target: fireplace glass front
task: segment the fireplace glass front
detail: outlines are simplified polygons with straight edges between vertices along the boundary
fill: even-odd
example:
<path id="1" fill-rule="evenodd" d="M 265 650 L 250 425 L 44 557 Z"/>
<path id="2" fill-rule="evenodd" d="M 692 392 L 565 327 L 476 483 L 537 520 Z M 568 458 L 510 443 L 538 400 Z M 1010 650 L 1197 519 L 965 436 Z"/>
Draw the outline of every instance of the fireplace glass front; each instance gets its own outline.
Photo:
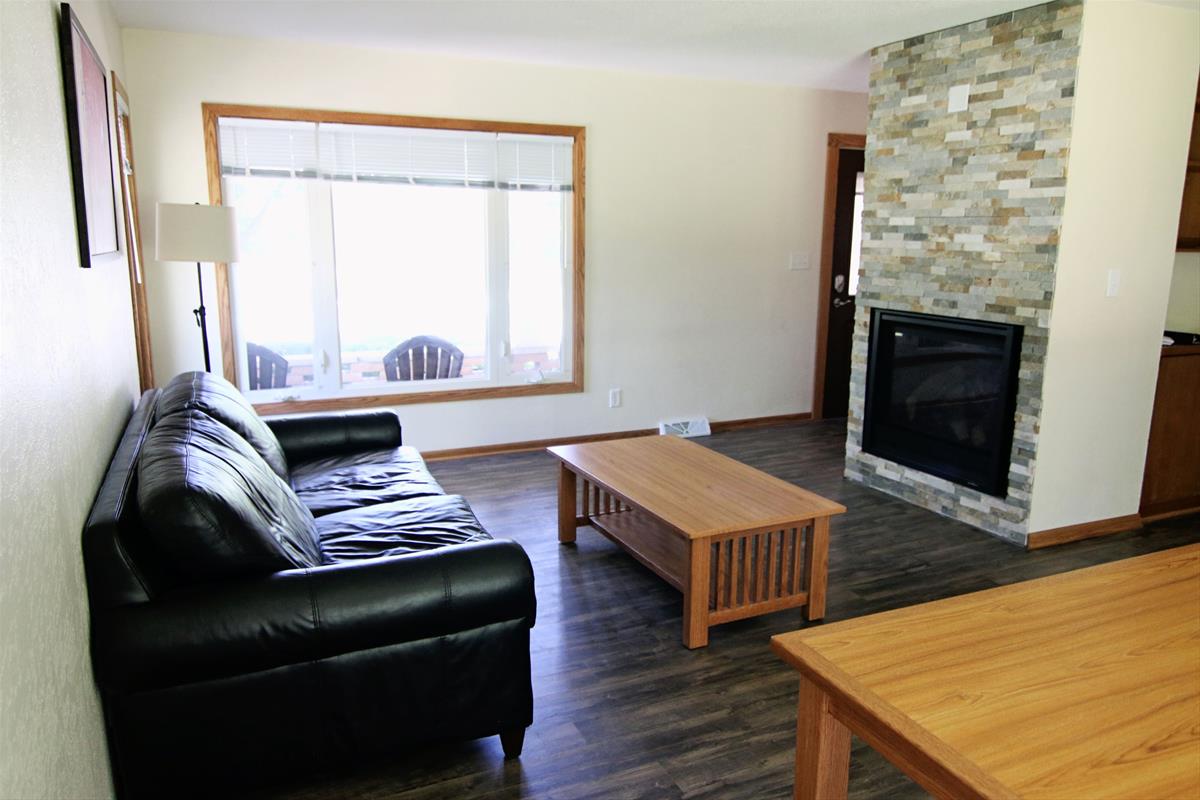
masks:
<path id="1" fill-rule="evenodd" d="M 864 451 L 1001 498 L 1006 494 L 1013 428 L 1022 327 L 913 313 L 874 309 L 872 313 L 863 437 Z"/>

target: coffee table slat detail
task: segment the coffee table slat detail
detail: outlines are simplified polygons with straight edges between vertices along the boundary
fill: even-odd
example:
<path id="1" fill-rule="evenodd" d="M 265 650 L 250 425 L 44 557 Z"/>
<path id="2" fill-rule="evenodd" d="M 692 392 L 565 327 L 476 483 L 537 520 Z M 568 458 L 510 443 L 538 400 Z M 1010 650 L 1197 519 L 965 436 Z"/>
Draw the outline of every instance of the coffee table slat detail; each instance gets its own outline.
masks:
<path id="1" fill-rule="evenodd" d="M 839 504 L 691 442 L 674 437 L 643 437 L 548 448 L 561 462 L 559 485 L 559 542 L 574 542 L 577 527 L 591 525 L 684 594 L 683 642 L 689 648 L 706 646 L 710 626 L 793 607 L 805 606 L 808 619 L 819 619 L 824 612 L 829 516 L 846 510 Z"/>

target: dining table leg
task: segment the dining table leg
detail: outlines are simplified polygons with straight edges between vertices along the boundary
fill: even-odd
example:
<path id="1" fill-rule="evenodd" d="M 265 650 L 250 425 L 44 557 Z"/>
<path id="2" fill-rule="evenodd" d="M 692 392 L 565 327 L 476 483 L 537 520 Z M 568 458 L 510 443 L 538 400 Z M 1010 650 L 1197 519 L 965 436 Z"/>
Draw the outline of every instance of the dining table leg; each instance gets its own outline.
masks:
<path id="1" fill-rule="evenodd" d="M 843 800 L 847 797 L 851 735 L 850 730 L 832 715 L 830 695 L 804 675 L 800 678 L 794 796 L 795 800 Z"/>

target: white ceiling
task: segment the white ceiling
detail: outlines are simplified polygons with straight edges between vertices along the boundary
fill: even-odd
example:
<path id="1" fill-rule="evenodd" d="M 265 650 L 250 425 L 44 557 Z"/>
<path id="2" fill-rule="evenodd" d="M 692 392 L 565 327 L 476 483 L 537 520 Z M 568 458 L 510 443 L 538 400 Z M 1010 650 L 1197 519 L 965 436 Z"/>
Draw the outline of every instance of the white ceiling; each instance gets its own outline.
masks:
<path id="1" fill-rule="evenodd" d="M 598 0 L 226 0 L 112 0 L 122 27 L 240 36 L 293 39 L 441 53 L 463 56 L 866 91 L 868 78 L 867 50 L 875 46 L 1031 5 L 1030 0 Z"/>

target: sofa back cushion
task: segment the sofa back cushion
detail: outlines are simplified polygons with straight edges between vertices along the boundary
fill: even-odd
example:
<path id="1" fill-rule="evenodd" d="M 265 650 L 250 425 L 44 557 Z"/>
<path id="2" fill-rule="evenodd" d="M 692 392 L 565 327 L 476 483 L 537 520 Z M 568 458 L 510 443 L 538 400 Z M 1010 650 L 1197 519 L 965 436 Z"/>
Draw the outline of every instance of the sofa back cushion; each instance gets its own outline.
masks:
<path id="1" fill-rule="evenodd" d="M 244 395 L 232 384 L 220 377 L 204 372 L 180 373 L 165 386 L 158 401 L 157 417 L 161 418 L 185 409 L 196 409 L 217 420 L 244 438 L 278 476 L 288 480 L 288 466 L 282 447 L 268 425 L 260 418 Z"/>
<path id="2" fill-rule="evenodd" d="M 203 581 L 246 573 L 266 573 L 288 568 L 316 566 L 322 562 L 313 516 L 292 491 L 243 438 L 218 421 L 195 409 L 187 409 L 160 417 L 144 442 L 138 465 L 138 503 L 143 526 L 154 546 L 178 573 Z"/>

